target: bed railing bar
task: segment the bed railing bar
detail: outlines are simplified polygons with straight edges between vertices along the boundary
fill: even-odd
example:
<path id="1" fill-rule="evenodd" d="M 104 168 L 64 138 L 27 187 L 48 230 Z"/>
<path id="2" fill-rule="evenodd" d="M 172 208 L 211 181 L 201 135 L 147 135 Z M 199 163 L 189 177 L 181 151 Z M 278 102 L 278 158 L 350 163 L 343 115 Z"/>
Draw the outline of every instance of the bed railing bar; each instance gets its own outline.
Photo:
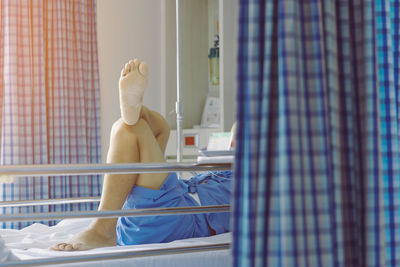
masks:
<path id="1" fill-rule="evenodd" d="M 0 222 L 11 221 L 34 221 L 55 220 L 67 218 L 112 218 L 124 216 L 137 217 L 152 216 L 156 215 L 160 216 L 169 215 L 194 214 L 203 213 L 211 213 L 230 212 L 230 205 L 214 205 L 210 206 L 196 206 L 184 207 L 162 208 L 137 209 L 121 210 L 93 211 L 69 212 L 50 212 L 44 213 L 10 214 L 2 214 L 0 217 Z"/>
<path id="2" fill-rule="evenodd" d="M 119 163 L 117 164 L 53 164 L 31 165 L 6 165 L 0 166 L 0 176 L 52 176 L 87 175 L 103 174 L 108 173 L 121 174 L 144 173 L 160 173 L 174 171 L 215 171 L 232 170 L 232 164 L 208 164 L 186 163 Z"/>
<path id="3" fill-rule="evenodd" d="M 9 201 L 4 201 L 0 202 L 0 208 L 12 207 L 31 206 L 52 205 L 69 204 L 78 203 L 82 203 L 99 202 L 101 198 L 97 197 L 85 197 L 84 198 L 80 198 L 58 199 L 51 199 L 35 200 L 31 200 Z"/>
<path id="4" fill-rule="evenodd" d="M 218 244 L 204 245 L 190 246 L 186 246 L 171 248 L 153 249 L 149 250 L 117 252 L 109 253 L 84 255 L 50 258 L 46 258 L 30 260 L 12 261 L 5 262 L 0 264 L 0 266 L 39 266 L 57 264 L 62 264 L 82 262 L 98 261 L 109 260 L 121 259 L 126 258 L 133 258 L 149 256 L 169 255 L 173 254 L 201 252 L 221 250 L 226 250 L 230 249 L 231 245 L 230 243 L 220 243 Z"/>

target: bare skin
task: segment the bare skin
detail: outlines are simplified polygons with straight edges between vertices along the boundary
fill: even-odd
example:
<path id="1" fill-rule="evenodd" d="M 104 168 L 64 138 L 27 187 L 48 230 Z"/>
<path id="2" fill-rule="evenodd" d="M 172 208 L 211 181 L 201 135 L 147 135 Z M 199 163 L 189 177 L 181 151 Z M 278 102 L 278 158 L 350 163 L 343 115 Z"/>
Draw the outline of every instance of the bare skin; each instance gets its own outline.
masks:
<path id="1" fill-rule="evenodd" d="M 129 61 L 122 70 L 119 86 L 121 97 L 121 91 L 128 91 L 129 99 L 122 99 L 128 107 L 121 107 L 121 113 L 124 113 L 119 120 L 114 123 L 111 130 L 110 145 L 107 157 L 107 163 L 161 162 L 165 162 L 164 153 L 167 143 L 170 131 L 167 123 L 163 117 L 158 113 L 150 110 L 141 104 L 143 93 L 145 89 L 143 86 L 147 86 L 147 64 L 137 59 Z M 137 185 L 151 189 L 159 189 L 168 175 L 168 173 L 148 174 L 108 174 L 104 176 L 102 193 L 98 211 L 121 209 L 133 186 Z M 67 251 L 86 250 L 96 248 L 116 245 L 116 228 L 117 218 L 106 219 L 102 218 L 98 218 L 93 220 L 88 229 L 78 234 L 67 242 L 58 244 L 49 249 L 60 251 Z M 129 107 L 129 104 L 132 99 L 132 94 L 137 96 L 133 104 L 134 108 Z M 139 112 L 137 115 L 127 115 L 127 110 L 132 113 Z"/>

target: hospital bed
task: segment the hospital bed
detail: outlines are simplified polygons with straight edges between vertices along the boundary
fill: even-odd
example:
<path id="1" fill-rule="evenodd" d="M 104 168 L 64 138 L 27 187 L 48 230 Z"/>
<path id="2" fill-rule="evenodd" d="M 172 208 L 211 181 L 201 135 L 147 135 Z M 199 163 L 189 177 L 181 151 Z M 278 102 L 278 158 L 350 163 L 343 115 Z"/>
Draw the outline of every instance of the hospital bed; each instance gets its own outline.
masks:
<path id="1" fill-rule="evenodd" d="M 230 254 L 231 234 L 227 233 L 208 237 L 179 240 L 168 243 L 110 247 L 94 249 L 89 251 L 77 251 L 73 252 L 51 251 L 48 247 L 71 238 L 75 234 L 80 232 L 88 226 L 91 218 L 98 217 L 143 216 L 162 215 L 215 212 L 230 212 L 230 205 L 212 206 L 134 210 L 68 212 L 39 213 L 31 214 L 3 214 L 0 218 L 0 222 L 9 221 L 42 221 L 63 219 L 56 226 L 49 226 L 38 223 L 33 224 L 21 230 L 7 229 L 0 229 L 0 266 L 42 266 L 46 265 L 59 266 L 160 266 L 167 267 L 172 266 L 209 267 L 232 266 L 232 259 Z M 176 171 L 180 173 L 185 172 L 231 170 L 231 164 L 209 164 L 182 163 L 182 130 L 183 120 L 180 81 L 181 70 L 180 61 L 180 22 L 179 13 L 180 1 L 176 0 L 177 54 L 177 100 L 176 104 L 177 122 L 177 163 L 137 164 L 88 164 L 0 166 L 0 175 L 4 177 L 27 176 L 40 176 L 83 175 L 113 173 L 125 174 L 132 173 L 151 173 Z M 100 200 L 96 198 L 81 198 L 79 199 L 55 199 L 31 201 L 17 201 L 1 202 L 0 207 L 16 207 L 36 205 L 53 205 L 71 203 L 95 202 Z"/>
<path id="2" fill-rule="evenodd" d="M 0 229 L 1 242 L 0 247 L 0 266 L 42 266 L 46 265 L 59 266 L 189 266 L 231 266 L 230 250 L 231 234 L 227 233 L 208 237 L 179 240 L 168 243 L 107 247 L 85 251 L 65 252 L 48 250 L 50 246 L 69 239 L 75 234 L 86 228 L 93 217 L 143 216 L 162 215 L 214 212 L 230 212 L 230 205 L 221 205 L 217 206 L 186 207 L 172 208 L 146 209 L 103 211 L 61 212 L 25 214 L 5 214 L 0 217 L 0 221 L 28 221 L 63 220 L 53 227 L 38 223 L 33 224 L 21 230 L 7 229 Z M 0 166 L 0 175 L 9 176 L 51 176 L 114 173 L 122 174 L 135 173 L 153 173 L 171 171 L 210 171 L 231 170 L 231 164 L 211 164 L 203 165 L 192 163 L 170 163 L 142 164 L 138 163 L 128 164 L 85 164 Z M 0 207 L 59 204 L 81 202 L 98 202 L 99 198 L 84 198 L 80 199 L 67 199 L 1 202 Z"/>

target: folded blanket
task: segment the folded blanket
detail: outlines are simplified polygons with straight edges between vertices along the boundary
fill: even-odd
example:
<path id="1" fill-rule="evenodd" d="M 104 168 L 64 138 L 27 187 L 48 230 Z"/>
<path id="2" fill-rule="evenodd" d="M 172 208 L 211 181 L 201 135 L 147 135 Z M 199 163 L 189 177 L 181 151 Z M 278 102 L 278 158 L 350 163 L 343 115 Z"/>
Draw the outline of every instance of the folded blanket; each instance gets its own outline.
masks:
<path id="1" fill-rule="evenodd" d="M 19 259 L 10 251 L 10 250 L 5 244 L 5 242 L 0 236 L 0 262 L 10 261 L 14 261 Z"/>

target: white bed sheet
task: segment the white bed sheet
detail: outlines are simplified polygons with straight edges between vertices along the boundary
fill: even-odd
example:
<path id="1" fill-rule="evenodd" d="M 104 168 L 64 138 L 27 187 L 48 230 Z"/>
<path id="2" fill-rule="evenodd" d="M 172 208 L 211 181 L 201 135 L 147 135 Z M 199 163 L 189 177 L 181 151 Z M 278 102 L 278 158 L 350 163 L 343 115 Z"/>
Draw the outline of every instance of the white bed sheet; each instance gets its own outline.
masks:
<path id="1" fill-rule="evenodd" d="M 21 260 L 26 260 L 55 257 L 63 257 L 68 256 L 102 254 L 112 252 L 116 252 L 135 251 L 147 249 L 170 248 L 185 246 L 204 245 L 231 242 L 231 233 L 227 233 L 203 238 L 194 238 L 182 240 L 178 240 L 168 243 L 149 244 L 129 246 L 120 246 L 101 248 L 85 251 L 66 252 L 54 251 L 47 249 L 53 245 L 68 240 L 75 234 L 86 228 L 92 219 L 69 219 L 62 221 L 55 226 L 50 227 L 42 224 L 34 224 L 21 230 L 0 229 L 0 236 L 5 241 L 5 245 L 10 249 L 13 254 Z M 169 255 L 147 256 L 134 258 L 105 260 L 92 262 L 60 264 L 56 266 L 138 266 L 151 267 L 159 266 L 166 267 L 170 266 L 176 267 L 180 266 L 201 267 L 205 266 L 212 267 L 231 266 L 232 262 L 230 250 L 217 250 L 204 252 L 182 253 Z"/>

